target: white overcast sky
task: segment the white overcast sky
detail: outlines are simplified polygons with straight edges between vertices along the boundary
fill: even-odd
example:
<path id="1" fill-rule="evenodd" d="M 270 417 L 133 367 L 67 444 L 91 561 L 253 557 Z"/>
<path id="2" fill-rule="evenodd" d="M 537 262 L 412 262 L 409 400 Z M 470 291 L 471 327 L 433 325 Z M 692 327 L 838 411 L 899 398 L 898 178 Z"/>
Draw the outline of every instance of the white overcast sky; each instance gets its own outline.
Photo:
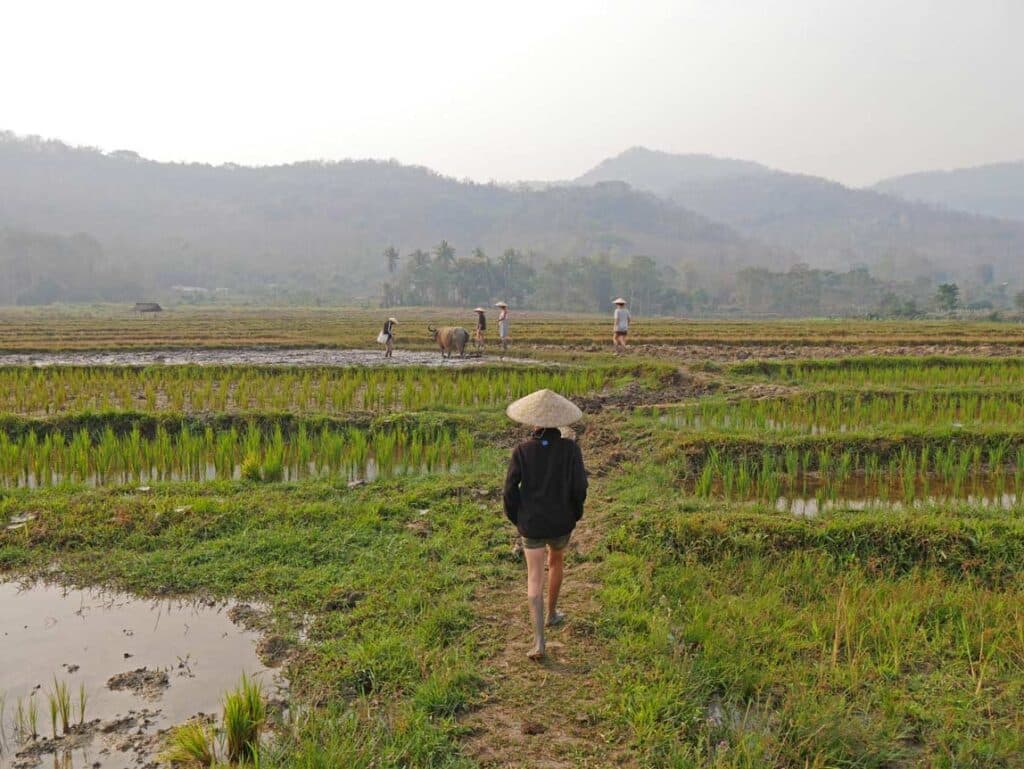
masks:
<path id="1" fill-rule="evenodd" d="M 1024 158 L 1024 0 L 765 0 L 647 1 L 387 2 L 223 1 L 0 0 L 0 128 L 113 150 L 130 148 L 155 159 L 264 164 L 315 158 L 393 158 L 476 180 L 566 179 L 631 146 L 736 157 L 861 185 L 898 173 Z"/>

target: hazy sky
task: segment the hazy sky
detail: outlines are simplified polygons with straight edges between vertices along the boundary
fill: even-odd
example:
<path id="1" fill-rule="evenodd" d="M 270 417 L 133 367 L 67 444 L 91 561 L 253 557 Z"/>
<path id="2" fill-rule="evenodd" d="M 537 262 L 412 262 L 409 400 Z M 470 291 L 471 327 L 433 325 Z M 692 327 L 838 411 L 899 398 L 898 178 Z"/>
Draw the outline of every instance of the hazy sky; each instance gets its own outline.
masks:
<path id="1" fill-rule="evenodd" d="M 631 146 L 738 157 L 860 185 L 902 172 L 1024 158 L 1024 0 L 785 0 L 644 2 L 486 2 L 288 2 L 15 0 L 0 5 L 0 128 L 111 149 L 128 148 L 157 159 L 262 164 L 313 158 L 391 158 L 429 166 L 445 174 L 480 179 L 566 179 Z"/>

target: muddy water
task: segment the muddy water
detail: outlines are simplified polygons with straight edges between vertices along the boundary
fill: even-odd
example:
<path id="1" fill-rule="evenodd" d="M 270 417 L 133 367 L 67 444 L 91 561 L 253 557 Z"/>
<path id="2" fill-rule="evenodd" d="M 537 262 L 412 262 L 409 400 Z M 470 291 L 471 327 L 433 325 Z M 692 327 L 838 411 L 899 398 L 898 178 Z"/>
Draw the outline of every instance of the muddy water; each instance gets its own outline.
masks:
<path id="1" fill-rule="evenodd" d="M 974 507 L 1007 510 L 1017 509 L 1020 499 L 1016 494 L 1005 493 L 997 496 L 985 496 L 969 495 L 960 498 L 935 496 L 915 499 L 909 503 L 889 498 L 851 498 L 819 499 L 812 497 L 779 497 L 776 501 L 776 511 L 787 512 L 799 517 L 814 517 L 820 514 L 830 512 L 876 510 L 899 510 L 928 507 L 939 505 L 968 505 Z"/>
<path id="2" fill-rule="evenodd" d="M 220 350 L 185 349 L 165 351 L 74 352 L 57 353 L 0 354 L 0 366 L 128 366 L 169 365 L 234 365 L 319 367 L 324 366 L 371 366 L 388 367 L 421 366 L 467 367 L 499 362 L 535 365 L 532 361 L 485 355 L 469 354 L 464 358 L 442 359 L 438 352 L 396 350 L 392 359 L 385 359 L 379 351 L 366 350 L 310 349 L 228 349 Z"/>
<path id="3" fill-rule="evenodd" d="M 148 764 L 161 748 L 158 732 L 201 713 L 218 714 L 223 693 L 237 685 L 242 672 L 258 677 L 270 697 L 277 695 L 284 681 L 262 663 L 256 653 L 257 633 L 239 627 L 229 617 L 230 605 L 175 601 L 148 601 L 121 594 L 66 589 L 41 583 L 24 590 L 12 583 L 0 583 L 0 699 L 5 700 L 0 738 L 0 769 L 55 765 L 66 769 L 132 767 Z M 75 722 L 79 721 L 78 700 L 80 686 L 84 685 L 87 698 L 84 729 L 53 741 L 47 694 L 53 690 L 55 675 L 58 682 L 66 682 L 71 694 Z M 19 699 L 26 714 L 34 701 L 38 716 L 38 740 L 19 734 L 16 715 Z"/>

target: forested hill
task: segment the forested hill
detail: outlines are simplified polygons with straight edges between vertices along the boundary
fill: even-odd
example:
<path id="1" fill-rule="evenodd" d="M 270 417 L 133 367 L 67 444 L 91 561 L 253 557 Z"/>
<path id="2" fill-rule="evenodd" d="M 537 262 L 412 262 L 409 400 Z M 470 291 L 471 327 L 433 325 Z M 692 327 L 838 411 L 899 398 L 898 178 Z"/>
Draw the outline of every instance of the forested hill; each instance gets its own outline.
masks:
<path id="1" fill-rule="evenodd" d="M 874 186 L 877 191 L 948 208 L 994 217 L 1024 221 L 1024 161 L 1003 163 L 945 171 L 930 171 L 885 179 Z"/>
<path id="2" fill-rule="evenodd" d="M 903 200 L 875 191 L 850 188 L 821 178 L 778 172 L 753 163 L 705 156 L 674 155 L 635 148 L 602 163 L 575 181 L 585 183 L 615 179 L 656 193 L 702 215 L 728 225 L 746 235 L 798 254 L 810 266 L 844 270 L 863 264 L 885 279 L 925 277 L 942 280 L 975 275 L 980 269 L 998 281 L 1018 282 L 1024 275 L 1024 223 L 993 219 Z"/>
<path id="3" fill-rule="evenodd" d="M 730 273 L 748 264 L 785 268 L 795 260 L 666 200 L 619 183 L 537 190 L 460 182 L 418 167 L 376 161 L 310 162 L 262 168 L 158 163 L 129 152 L 108 153 L 0 133 L 0 303 L 124 298 L 147 292 L 157 294 L 175 284 L 249 291 L 273 284 L 336 298 L 375 293 L 386 268 L 381 251 L 392 244 L 403 254 L 447 240 L 464 254 L 477 247 L 495 255 L 510 247 L 551 259 L 607 253 L 617 259 L 642 254 L 695 273 Z"/>

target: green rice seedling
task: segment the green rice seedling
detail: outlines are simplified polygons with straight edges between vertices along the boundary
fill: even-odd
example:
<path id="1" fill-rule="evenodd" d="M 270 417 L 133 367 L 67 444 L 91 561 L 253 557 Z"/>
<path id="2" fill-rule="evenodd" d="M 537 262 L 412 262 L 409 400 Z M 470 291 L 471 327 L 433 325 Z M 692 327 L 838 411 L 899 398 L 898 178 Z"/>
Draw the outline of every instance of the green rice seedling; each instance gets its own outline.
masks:
<path id="1" fill-rule="evenodd" d="M 77 705 L 78 705 L 78 725 L 82 726 L 85 722 L 88 697 L 84 682 L 79 685 Z"/>
<path id="2" fill-rule="evenodd" d="M 34 740 L 38 738 L 38 703 L 35 698 L 30 696 L 28 700 L 27 709 L 27 724 L 29 737 Z"/>
<path id="3" fill-rule="evenodd" d="M 248 453 L 242 463 L 240 470 L 242 479 L 259 482 L 262 478 L 262 463 L 258 453 Z"/>
<path id="4" fill-rule="evenodd" d="M 173 767 L 212 767 L 217 762 L 216 747 L 213 733 L 207 725 L 198 720 L 193 720 L 173 728 L 168 735 L 164 750 L 157 757 L 158 762 Z"/>
<path id="5" fill-rule="evenodd" d="M 264 482 L 280 482 L 284 476 L 284 466 L 282 453 L 275 448 L 271 448 L 268 452 L 262 464 L 261 477 Z"/>
<path id="6" fill-rule="evenodd" d="M 243 674 L 238 688 L 225 696 L 223 708 L 223 724 L 226 737 L 226 746 L 227 760 L 232 763 L 252 763 L 257 760 L 260 744 L 260 737 L 266 722 L 266 706 L 261 685 L 255 680 Z"/>
<path id="7" fill-rule="evenodd" d="M 50 717 L 52 738 L 56 739 L 58 735 L 58 715 L 59 707 L 56 695 L 48 692 L 47 697 Z"/>
<path id="8" fill-rule="evenodd" d="M 53 683 L 53 696 L 59 713 L 62 731 L 63 733 L 67 733 L 72 722 L 71 709 L 72 711 L 71 698 L 69 688 L 66 682 L 57 680 L 54 676 Z"/>
<path id="9" fill-rule="evenodd" d="M 20 742 L 25 741 L 31 735 L 27 711 L 27 709 L 22 699 L 18 698 L 16 704 L 14 723 L 15 739 Z"/>

